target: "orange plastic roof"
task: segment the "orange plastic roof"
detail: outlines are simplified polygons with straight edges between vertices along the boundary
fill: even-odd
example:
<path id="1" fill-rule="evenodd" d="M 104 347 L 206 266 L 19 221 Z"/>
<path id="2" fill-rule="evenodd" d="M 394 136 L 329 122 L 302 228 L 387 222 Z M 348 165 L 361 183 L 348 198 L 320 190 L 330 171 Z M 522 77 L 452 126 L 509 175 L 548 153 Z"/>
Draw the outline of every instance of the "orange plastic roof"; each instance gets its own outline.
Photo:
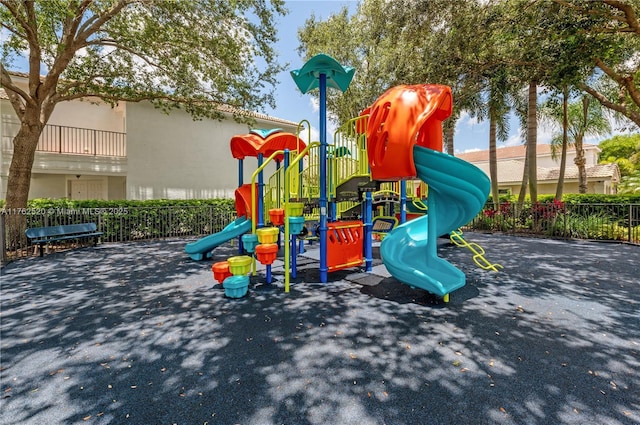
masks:
<path id="1" fill-rule="evenodd" d="M 270 133 L 264 138 L 261 134 L 251 133 L 233 136 L 230 142 L 230 146 L 232 155 L 235 159 L 243 159 L 246 157 L 257 157 L 260 153 L 266 158 L 273 154 L 275 151 L 287 149 L 301 151 L 307 146 L 299 137 L 291 133 L 278 131 Z M 279 155 L 275 160 L 282 161 L 282 155 Z"/>

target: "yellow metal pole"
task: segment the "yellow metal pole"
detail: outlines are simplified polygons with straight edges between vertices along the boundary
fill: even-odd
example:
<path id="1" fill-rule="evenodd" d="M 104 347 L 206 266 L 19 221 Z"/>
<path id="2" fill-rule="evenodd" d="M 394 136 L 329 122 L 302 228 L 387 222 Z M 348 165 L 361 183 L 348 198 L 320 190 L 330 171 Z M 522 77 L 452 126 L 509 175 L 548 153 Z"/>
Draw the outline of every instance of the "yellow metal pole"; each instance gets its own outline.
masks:
<path id="1" fill-rule="evenodd" d="M 291 172 L 298 163 L 308 152 L 313 147 L 321 146 L 319 142 L 313 142 L 308 144 L 306 148 L 293 159 L 285 171 L 285 180 L 284 184 L 285 200 L 284 204 L 285 214 L 284 213 L 285 240 L 285 293 L 290 292 L 290 244 L 289 240 L 290 236 L 289 221 L 289 183 Z"/>
<path id="2" fill-rule="evenodd" d="M 256 169 L 252 175 L 251 182 L 251 212 L 252 230 L 252 234 L 256 234 L 257 220 L 257 213 L 256 208 L 257 208 L 255 200 L 256 196 L 256 188 L 255 181 L 258 175 L 275 157 L 284 153 L 284 150 L 279 150 L 272 153 L 266 161 L 264 161 L 262 165 Z M 256 277 L 257 269 L 255 256 L 252 255 L 252 275 Z"/>

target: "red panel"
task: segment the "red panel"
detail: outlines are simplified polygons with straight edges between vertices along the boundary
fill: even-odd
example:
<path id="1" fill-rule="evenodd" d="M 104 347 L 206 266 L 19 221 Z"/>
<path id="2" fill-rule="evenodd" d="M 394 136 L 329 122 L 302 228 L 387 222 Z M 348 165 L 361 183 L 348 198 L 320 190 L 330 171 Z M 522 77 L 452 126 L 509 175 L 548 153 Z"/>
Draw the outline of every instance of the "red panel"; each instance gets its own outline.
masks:
<path id="1" fill-rule="evenodd" d="M 355 220 L 353 221 L 340 221 L 328 223 L 327 238 L 327 264 L 329 272 L 351 267 L 355 267 L 361 265 L 363 261 L 363 225 L 362 221 Z"/>
<path id="2" fill-rule="evenodd" d="M 307 145 L 298 137 L 292 133 L 278 132 L 268 136 L 265 140 L 259 135 L 251 133 L 233 136 L 230 142 L 230 147 L 232 155 L 235 159 L 243 159 L 246 157 L 256 157 L 260 154 L 267 158 L 276 151 L 285 149 L 302 151 Z M 279 161 L 283 160 L 281 155 L 277 160 Z"/>
<path id="3" fill-rule="evenodd" d="M 300 152 L 306 148 L 306 145 L 303 140 L 291 133 L 284 133 L 282 132 L 273 134 L 267 137 L 264 143 L 259 149 L 259 153 L 262 153 L 265 159 L 272 155 L 275 151 L 288 149 L 291 151 L 296 151 Z M 275 158 L 278 162 L 283 160 L 283 155 L 280 155 Z"/>
<path id="4" fill-rule="evenodd" d="M 255 134 L 250 133 L 248 134 L 233 136 L 230 142 L 230 147 L 232 155 L 235 159 L 243 159 L 246 157 L 257 157 L 260 146 L 264 143 L 264 139 Z"/>
<path id="5" fill-rule="evenodd" d="M 235 194 L 235 204 L 236 210 L 238 217 L 246 216 L 247 218 L 251 218 L 251 184 L 245 184 L 236 189 Z M 258 206 L 258 198 L 257 189 L 256 187 L 255 203 L 256 209 Z"/>

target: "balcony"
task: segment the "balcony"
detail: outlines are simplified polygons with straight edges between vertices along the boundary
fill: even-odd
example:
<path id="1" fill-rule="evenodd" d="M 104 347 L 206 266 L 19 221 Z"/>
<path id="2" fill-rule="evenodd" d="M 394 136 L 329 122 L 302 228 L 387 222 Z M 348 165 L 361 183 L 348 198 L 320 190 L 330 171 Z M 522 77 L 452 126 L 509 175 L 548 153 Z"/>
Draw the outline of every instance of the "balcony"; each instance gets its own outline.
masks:
<path id="1" fill-rule="evenodd" d="M 105 157 L 126 158 L 126 133 L 47 124 L 42 133 L 36 151 L 45 153 L 73 155 L 82 155 L 98 157 Z M 13 151 L 12 142 L 20 127 L 20 122 L 16 120 L 2 118 L 2 151 Z"/>

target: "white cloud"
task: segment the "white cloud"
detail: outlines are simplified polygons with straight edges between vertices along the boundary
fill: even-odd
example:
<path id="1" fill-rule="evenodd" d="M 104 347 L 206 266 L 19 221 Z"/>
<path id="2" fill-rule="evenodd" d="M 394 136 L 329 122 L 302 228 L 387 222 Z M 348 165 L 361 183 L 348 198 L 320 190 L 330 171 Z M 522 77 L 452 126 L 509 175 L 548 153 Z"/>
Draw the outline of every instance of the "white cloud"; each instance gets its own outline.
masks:
<path id="1" fill-rule="evenodd" d="M 312 126 L 311 125 L 310 131 L 309 133 L 309 129 L 305 128 L 300 135 L 300 137 L 304 142 L 308 144 L 311 141 L 318 141 L 319 139 L 319 131 L 316 127 Z M 309 135 L 310 133 L 311 140 L 309 140 Z"/>
<path id="2" fill-rule="evenodd" d="M 327 124 L 326 122 L 327 142 L 332 144 L 333 136 L 339 125 L 336 124 L 336 116 L 327 111 Z M 313 117 L 310 121 L 318 122 L 319 118 L 319 110 L 320 112 L 319 102 L 318 98 L 311 96 L 309 98 L 309 105 L 311 106 Z M 312 141 L 319 141 L 319 128 L 312 125 L 311 128 L 311 135 Z M 305 133 L 303 139 L 306 139 L 307 135 L 307 130 Z"/>
<path id="3" fill-rule="evenodd" d="M 319 114 L 319 99 L 313 96 L 309 96 L 309 103 L 312 109 L 312 112 L 317 114 L 318 112 Z"/>
<path id="4" fill-rule="evenodd" d="M 523 141 L 520 135 L 520 134 L 516 133 L 509 136 L 507 140 L 505 142 L 501 142 L 497 143 L 497 147 L 507 147 L 520 145 L 524 142 Z"/>
<path id="5" fill-rule="evenodd" d="M 456 149 L 455 152 L 455 153 L 459 154 L 460 153 L 465 153 L 478 152 L 482 150 L 483 149 L 476 148 L 472 148 L 470 149 L 466 149 L 462 151 L 460 151 Z"/>
<path id="6" fill-rule="evenodd" d="M 553 137 L 556 131 L 551 127 L 547 126 L 543 125 L 539 125 L 537 129 L 537 140 L 538 144 L 550 144 Z"/>
<path id="7" fill-rule="evenodd" d="M 480 124 L 480 123 L 476 117 L 472 117 L 467 111 L 463 111 L 458 119 L 456 123 L 456 130 L 459 130 L 458 126 L 459 127 L 472 127 Z"/>

